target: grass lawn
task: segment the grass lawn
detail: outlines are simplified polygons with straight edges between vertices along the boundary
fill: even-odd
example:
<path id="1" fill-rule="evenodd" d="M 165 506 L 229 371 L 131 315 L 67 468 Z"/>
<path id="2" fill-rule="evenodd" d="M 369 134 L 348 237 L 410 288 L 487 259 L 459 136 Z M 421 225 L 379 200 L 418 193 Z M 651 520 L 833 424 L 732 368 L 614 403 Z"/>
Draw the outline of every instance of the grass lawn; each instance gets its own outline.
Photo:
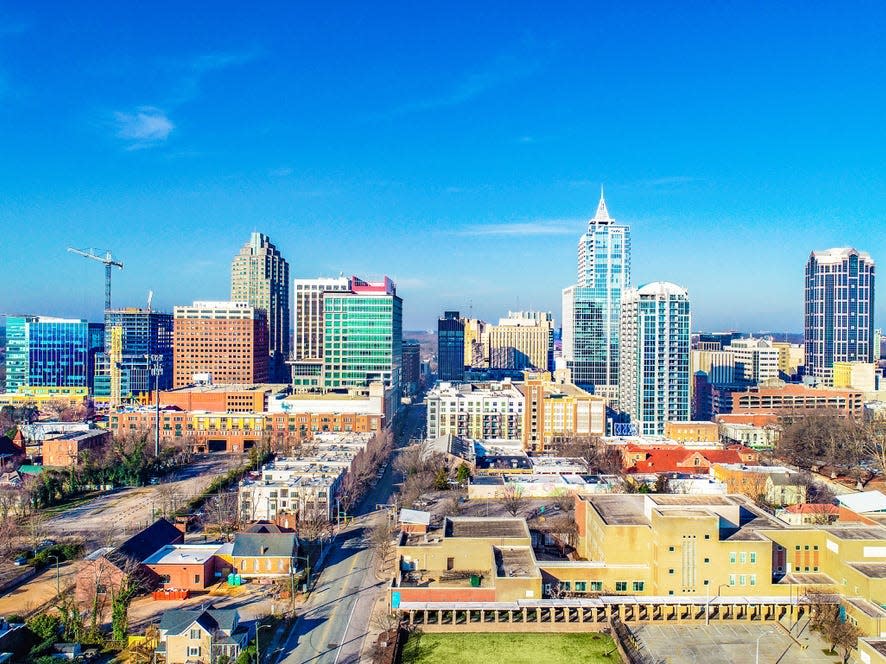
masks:
<path id="1" fill-rule="evenodd" d="M 492 633 L 421 633 L 410 636 L 404 648 L 402 660 L 403 664 L 478 664 L 488 662 L 506 662 L 510 664 L 557 664 L 590 663 L 620 664 L 622 660 L 617 650 L 607 657 L 603 654 L 616 649 L 611 637 L 597 633 L 560 634 Z"/>

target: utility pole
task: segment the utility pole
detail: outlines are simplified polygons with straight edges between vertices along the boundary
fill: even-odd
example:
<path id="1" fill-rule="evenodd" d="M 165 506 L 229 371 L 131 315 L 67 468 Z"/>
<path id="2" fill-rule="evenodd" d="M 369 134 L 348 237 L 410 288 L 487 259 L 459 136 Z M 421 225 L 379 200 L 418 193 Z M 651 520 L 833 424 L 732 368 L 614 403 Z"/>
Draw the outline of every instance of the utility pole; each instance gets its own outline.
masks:
<path id="1" fill-rule="evenodd" d="M 154 380 L 155 400 L 155 457 L 159 457 L 160 447 L 160 408 L 159 385 L 159 378 L 163 372 L 162 361 L 164 356 L 157 354 L 146 355 L 148 362 L 149 371 Z"/>

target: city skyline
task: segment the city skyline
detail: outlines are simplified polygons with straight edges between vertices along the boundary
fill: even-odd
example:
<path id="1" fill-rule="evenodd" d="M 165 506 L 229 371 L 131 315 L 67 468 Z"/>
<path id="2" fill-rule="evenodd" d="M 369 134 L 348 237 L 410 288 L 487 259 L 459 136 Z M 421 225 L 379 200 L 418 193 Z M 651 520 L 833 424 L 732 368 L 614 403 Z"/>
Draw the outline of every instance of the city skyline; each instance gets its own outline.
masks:
<path id="1" fill-rule="evenodd" d="M 143 306 L 149 288 L 163 312 L 196 299 L 225 299 L 230 258 L 253 230 L 269 235 L 292 266 L 291 277 L 390 274 L 404 299 L 404 327 L 429 330 L 447 308 L 493 320 L 509 309 L 552 310 L 560 325 L 560 289 L 572 281 L 574 241 L 593 214 L 600 184 L 605 184 L 611 215 L 632 228 L 635 286 L 663 279 L 686 286 L 693 300 L 695 329 L 803 330 L 803 266 L 812 251 L 851 245 L 877 259 L 886 254 L 886 239 L 878 230 L 886 209 L 882 155 L 883 46 L 871 14 L 770 6 L 727 13 L 711 6 L 670 12 L 609 7 L 567 9 L 557 15 L 525 7 L 493 6 L 466 22 L 460 10 L 433 16 L 418 39 L 410 20 L 359 7 L 315 9 L 274 6 L 261 15 L 230 4 L 215 16 L 169 18 L 172 6 L 161 6 L 148 18 L 121 8 L 97 18 L 80 6 L 61 14 L 24 8 L 0 10 L 0 98 L 3 102 L 0 226 L 20 232 L 9 255 L 0 313 L 34 313 L 101 320 L 101 269 L 64 253 L 65 246 L 109 248 L 127 267 L 114 273 L 114 306 Z M 886 324 L 885 302 L 879 302 L 873 325 Z"/>

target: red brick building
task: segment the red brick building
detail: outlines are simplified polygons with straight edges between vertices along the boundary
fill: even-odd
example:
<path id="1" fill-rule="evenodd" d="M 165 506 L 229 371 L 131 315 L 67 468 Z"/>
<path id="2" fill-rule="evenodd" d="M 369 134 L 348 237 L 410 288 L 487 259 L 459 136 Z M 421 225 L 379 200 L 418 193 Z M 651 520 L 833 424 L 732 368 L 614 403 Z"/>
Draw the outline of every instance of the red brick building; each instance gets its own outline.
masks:
<path id="1" fill-rule="evenodd" d="M 111 438 L 111 434 L 108 430 L 94 429 L 93 430 L 69 432 L 58 437 L 44 440 L 42 446 L 43 465 L 51 467 L 68 467 L 78 465 L 83 459 L 85 453 L 96 455 L 101 454 Z"/>

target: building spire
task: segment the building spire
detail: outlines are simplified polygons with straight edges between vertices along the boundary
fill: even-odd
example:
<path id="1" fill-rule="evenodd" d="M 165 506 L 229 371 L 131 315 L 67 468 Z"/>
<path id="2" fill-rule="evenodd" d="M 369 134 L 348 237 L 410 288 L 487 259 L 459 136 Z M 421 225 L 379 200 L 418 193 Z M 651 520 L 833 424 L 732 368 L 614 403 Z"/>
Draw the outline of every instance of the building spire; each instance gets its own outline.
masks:
<path id="1" fill-rule="evenodd" d="M 601 183 L 601 194 L 596 213 L 592 221 L 597 222 L 610 222 L 615 221 L 610 216 L 607 209 L 604 194 L 603 186 Z"/>

